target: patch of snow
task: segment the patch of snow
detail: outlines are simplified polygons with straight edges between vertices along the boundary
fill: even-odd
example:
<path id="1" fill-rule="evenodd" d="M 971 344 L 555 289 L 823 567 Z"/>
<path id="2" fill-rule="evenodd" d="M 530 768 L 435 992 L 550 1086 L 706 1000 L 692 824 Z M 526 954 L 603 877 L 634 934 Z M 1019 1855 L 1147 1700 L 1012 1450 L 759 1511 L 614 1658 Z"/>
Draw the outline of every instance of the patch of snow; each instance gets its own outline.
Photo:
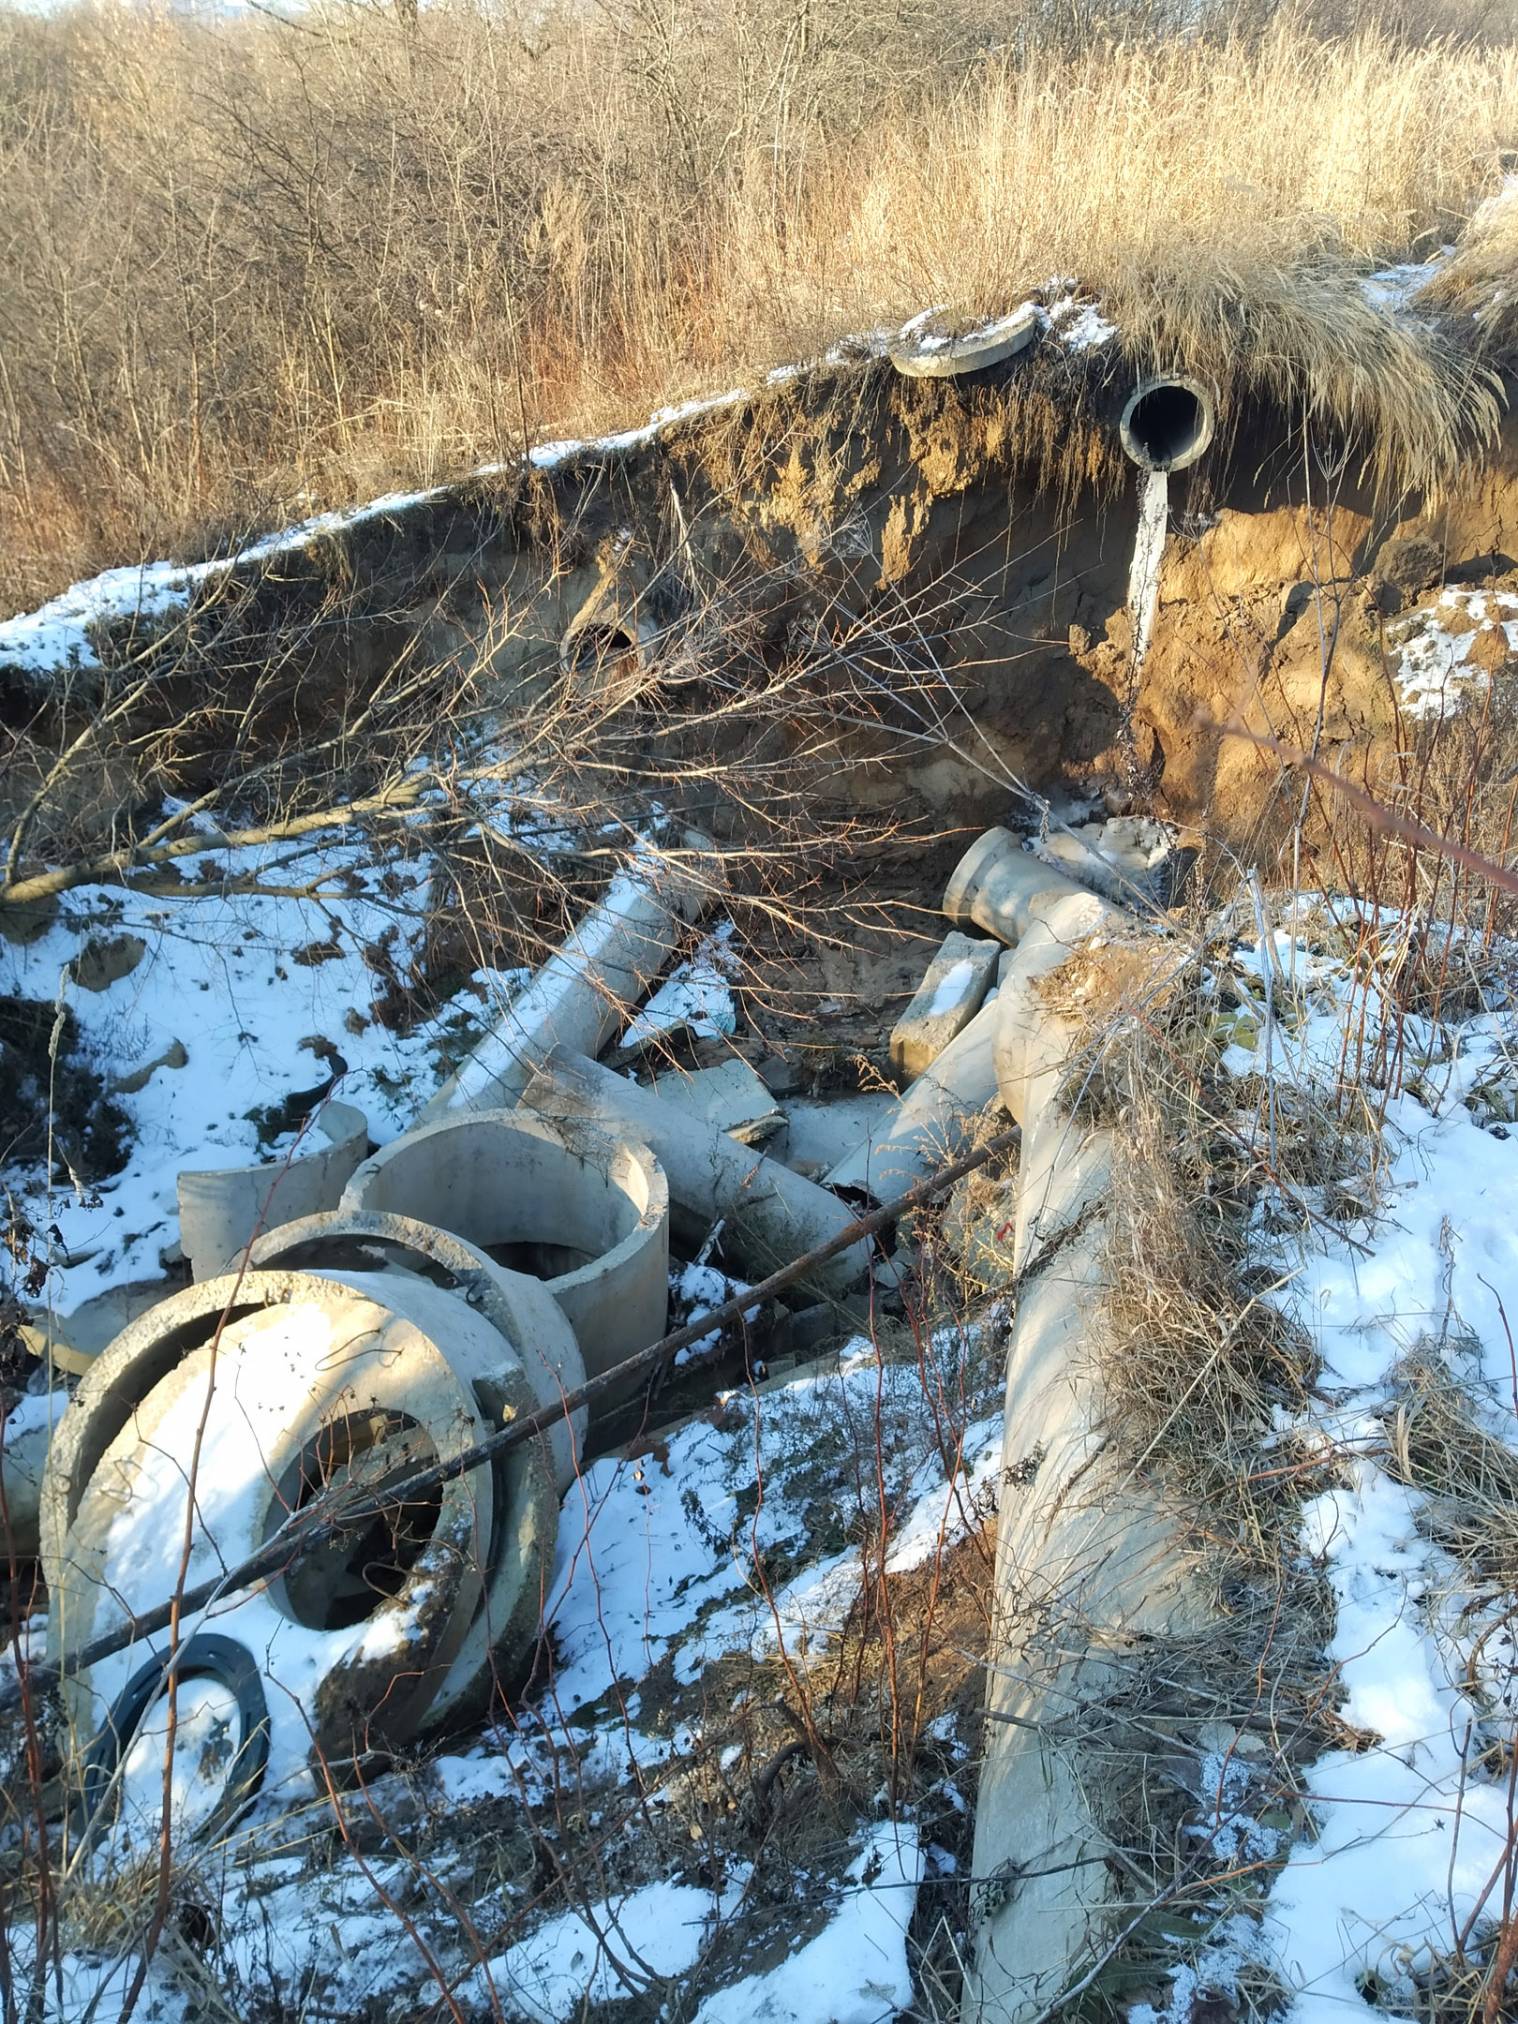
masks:
<path id="1" fill-rule="evenodd" d="M 849 1868 L 843 1898 L 821 1931 L 768 1972 L 745 1979 L 707 1998 L 696 2013 L 695 2024 L 858 2024 L 878 2024 L 913 2005 L 914 1994 L 907 1952 L 907 1936 L 925 1866 L 915 1829 L 907 1823 L 885 1823 L 872 1829 Z"/>
<path id="2" fill-rule="evenodd" d="M 655 1978 L 687 1974 L 742 1898 L 742 1883 L 734 1879 L 721 1893 L 662 1881 L 544 1922 L 528 1937 L 474 1972 L 459 1993 L 469 2001 L 490 2001 L 492 1994 L 507 2007 L 507 2014 L 539 2024 L 564 2024 L 583 2013 L 584 2007 L 638 1996 L 651 1988 Z"/>
<path id="3" fill-rule="evenodd" d="M 701 940 L 690 958 L 676 966 L 622 1033 L 620 1045 L 625 1049 L 644 1046 L 657 1037 L 684 1031 L 699 1039 L 733 1035 L 737 1027 L 737 1009 L 730 986 L 739 966 L 732 945 L 734 923 L 725 920 Z"/>
<path id="4" fill-rule="evenodd" d="M 931 1020 L 947 1013 L 962 1002 L 975 977 L 975 964 L 967 957 L 952 964 L 939 982 L 925 1016 Z"/>
<path id="5" fill-rule="evenodd" d="M 1518 653 L 1518 594 L 1469 591 L 1449 587 L 1435 604 L 1397 620 L 1387 630 L 1403 709 L 1414 719 L 1440 718 L 1490 689 L 1491 677 L 1487 670 L 1466 664 L 1479 627 L 1486 623 L 1501 624 L 1510 651 Z"/>

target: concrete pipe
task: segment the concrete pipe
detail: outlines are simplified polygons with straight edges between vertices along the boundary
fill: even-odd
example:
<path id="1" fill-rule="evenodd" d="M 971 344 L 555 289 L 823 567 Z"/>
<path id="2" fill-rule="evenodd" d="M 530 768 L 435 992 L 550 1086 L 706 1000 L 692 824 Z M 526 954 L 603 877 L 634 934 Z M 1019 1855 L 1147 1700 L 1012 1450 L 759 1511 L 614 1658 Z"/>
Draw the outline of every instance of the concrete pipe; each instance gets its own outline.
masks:
<path id="1" fill-rule="evenodd" d="M 303 1270 L 341 1278 L 353 1272 L 404 1271 L 456 1293 L 490 1320 L 525 1371 L 535 1406 L 553 1406 L 585 1382 L 585 1365 L 571 1325 L 543 1282 L 495 1263 L 484 1251 L 454 1234 L 409 1217 L 377 1212 L 345 1212 L 338 1210 L 307 1218 L 258 1239 L 249 1258 L 255 1268 Z M 556 1489 L 561 1494 L 576 1477 L 589 1411 L 583 1406 L 545 1435 Z"/>
<path id="2" fill-rule="evenodd" d="M 48 1393 L 24 1395 L 6 1412 L 0 1425 L 0 1570 L 11 1560 L 36 1557 L 39 1549 L 41 1495 L 47 1457 L 55 1429 L 70 1402 L 68 1392 L 59 1390 Z"/>
<path id="3" fill-rule="evenodd" d="M 1176 374 L 1147 377 L 1133 389 L 1122 410 L 1118 431 L 1124 452 L 1143 472 L 1167 473 L 1184 469 L 1195 462 L 1208 447 L 1215 429 L 1216 395 L 1212 389 L 1190 377 Z"/>
<path id="4" fill-rule="evenodd" d="M 1076 881 L 1022 848 L 1017 838 L 1003 828 L 994 827 L 981 834 L 957 865 L 944 892 L 943 913 L 959 927 L 976 926 L 1014 948 L 1037 920 L 1064 898 L 1076 896 L 1089 904 L 1092 933 L 1102 924 L 1103 902 Z"/>
<path id="5" fill-rule="evenodd" d="M 367 1150 L 368 1130 L 366 1116 L 353 1106 L 329 1100 L 316 1115 L 293 1158 L 218 1171 L 183 1171 L 177 1178 L 181 1245 L 196 1280 L 212 1278 L 236 1265 L 256 1232 L 336 1206 L 347 1182 Z"/>
<path id="6" fill-rule="evenodd" d="M 560 664 L 564 673 L 601 686 L 621 673 L 645 669 L 660 631 L 637 588 L 615 573 L 609 573 L 599 582 L 568 623 L 560 646 Z"/>
<path id="7" fill-rule="evenodd" d="M 757 1279 L 838 1234 L 852 1219 L 852 1212 L 831 1193 L 747 1145 L 595 1063 L 557 1048 L 524 1095 L 524 1104 L 568 1131 L 592 1127 L 633 1136 L 656 1152 L 675 1201 L 707 1228 L 721 1219 L 724 1256 Z M 866 1279 L 870 1260 L 869 1246 L 863 1241 L 820 1266 L 805 1284 L 815 1297 L 837 1298 Z"/>
<path id="8" fill-rule="evenodd" d="M 173 1591 L 189 1537 L 188 1587 L 289 1534 L 292 1558 L 283 1575 L 216 1604 L 217 1625 L 238 1637 L 280 1687 L 274 1733 L 287 1772 L 313 1756 L 338 1763 L 409 1739 L 444 1686 L 482 1609 L 491 1540 L 556 1505 L 545 1477 L 538 1505 L 497 1514 L 495 1474 L 481 1467 L 300 1552 L 300 1513 L 337 1486 L 367 1500 L 383 1498 L 385 1486 L 478 1443 L 499 1413 L 482 1409 L 472 1375 L 498 1365 L 502 1348 L 493 1326 L 450 1293 L 400 1275 L 353 1275 L 345 1284 L 303 1273 L 258 1273 L 206 1283 L 133 1325 L 87 1376 L 60 1433 L 78 1416 L 90 1430 L 43 1485 L 50 1544 L 48 1654 L 57 1660 Z M 96 1727 L 144 1656 L 140 1646 L 70 1675 L 64 1692 L 75 1724 Z M 200 1295 L 219 1297 L 221 1317 Z"/>
<path id="9" fill-rule="evenodd" d="M 590 1377 L 598 1376 L 664 1334 L 668 1308 L 669 1190 L 664 1171 L 646 1145 L 583 1125 L 555 1125 L 533 1114 L 498 1111 L 461 1114 L 411 1131 L 360 1166 L 343 1198 L 342 1211 L 388 1212 L 435 1224 L 485 1251 L 496 1262 L 540 1279 L 570 1321 Z"/>
<path id="10" fill-rule="evenodd" d="M 999 1001 L 994 1000 L 979 1011 L 914 1082 L 881 1126 L 855 1146 L 827 1175 L 827 1186 L 884 1202 L 903 1192 L 965 1148 L 965 1138 L 977 1119 L 998 1099 L 994 1053 Z"/>
<path id="11" fill-rule="evenodd" d="M 1004 362 L 1027 348 L 1038 334 L 1041 318 L 1036 305 L 1027 301 L 1006 316 L 975 331 L 956 336 L 942 335 L 921 318 L 914 319 L 891 345 L 888 354 L 895 369 L 904 376 L 916 378 L 957 377 L 987 369 Z"/>
<path id="12" fill-rule="evenodd" d="M 557 1043 L 594 1057 L 607 1044 L 665 966 L 685 926 L 699 918 L 721 887 L 720 866 L 708 839 L 688 831 L 686 840 L 695 862 L 676 862 L 650 852 L 636 867 L 617 876 L 601 903 L 583 920 L 426 1105 L 421 1118 L 428 1122 L 455 1110 L 496 1109 L 515 1103 L 538 1066 Z"/>

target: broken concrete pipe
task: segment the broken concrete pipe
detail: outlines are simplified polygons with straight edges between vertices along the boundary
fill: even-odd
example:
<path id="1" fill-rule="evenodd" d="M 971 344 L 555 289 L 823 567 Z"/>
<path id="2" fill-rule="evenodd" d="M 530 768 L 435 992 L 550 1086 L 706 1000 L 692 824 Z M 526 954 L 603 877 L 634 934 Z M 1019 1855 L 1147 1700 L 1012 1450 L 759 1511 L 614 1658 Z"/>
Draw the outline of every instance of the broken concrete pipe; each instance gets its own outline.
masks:
<path id="1" fill-rule="evenodd" d="M 853 1219 L 851 1210 L 832 1193 L 745 1144 L 596 1063 L 562 1048 L 554 1050 L 524 1094 L 524 1106 L 566 1133 L 589 1129 L 624 1134 L 655 1153 L 673 1199 L 705 1232 L 721 1220 L 723 1255 L 734 1265 L 758 1278 L 837 1236 Z M 821 1264 L 804 1285 L 814 1298 L 838 1298 L 866 1280 L 870 1264 L 870 1246 L 863 1240 Z"/>
<path id="2" fill-rule="evenodd" d="M 409 1272 L 457 1294 L 490 1320 L 523 1366 L 538 1406 L 552 1406 L 585 1383 L 585 1365 L 573 1330 L 559 1305 L 540 1280 L 498 1264 L 477 1246 L 452 1233 L 409 1217 L 388 1213 L 338 1210 L 306 1218 L 262 1236 L 252 1247 L 248 1263 L 254 1268 L 310 1271 L 341 1279 L 351 1272 Z M 556 1488 L 561 1494 L 576 1477 L 589 1413 L 584 1406 L 571 1416 L 559 1418 L 547 1436 Z"/>
<path id="3" fill-rule="evenodd" d="M 1148 376 L 1133 389 L 1122 408 L 1118 433 L 1125 453 L 1144 473 L 1166 474 L 1187 468 L 1199 459 L 1213 438 L 1216 415 L 1216 394 L 1202 382 L 1182 374 Z"/>
<path id="4" fill-rule="evenodd" d="M 827 1187 L 879 1202 L 888 1201 L 964 1150 L 967 1134 L 997 1094 L 994 1054 L 998 1007 L 995 1000 L 977 1013 L 912 1084 L 880 1127 L 866 1135 L 826 1176 Z"/>
<path id="5" fill-rule="evenodd" d="M 429 1122 L 454 1110 L 495 1109 L 513 1104 L 553 1045 L 560 1044 L 593 1057 L 607 1044 L 668 961 L 684 928 L 699 918 L 723 887 L 722 864 L 709 837 L 687 830 L 681 857 L 665 856 L 649 845 L 635 867 L 619 874 L 598 906 L 592 909 L 425 1106 L 421 1118 Z"/>
<path id="6" fill-rule="evenodd" d="M 540 1279 L 572 1325 L 589 1376 L 597 1377 L 664 1334 L 668 1306 L 669 1188 L 664 1170 L 645 1144 L 584 1124 L 556 1124 L 528 1112 L 465 1112 L 416 1129 L 374 1155 L 357 1170 L 340 1204 L 344 1212 L 381 1210 L 435 1225 L 482 1249 L 497 1262 Z"/>
<path id="7" fill-rule="evenodd" d="M 385 1509 L 384 1484 L 470 1449 L 510 1410 L 531 1410 L 536 1401 L 521 1366 L 490 1322 L 453 1294 L 398 1272 L 333 1279 L 302 1272 L 247 1272 L 189 1287 L 131 1325 L 88 1372 L 53 1441 L 43 1485 L 40 1547 L 49 1590 L 48 1657 L 64 1660 L 97 1633 L 152 1602 L 178 1576 L 179 1541 L 191 1537 L 190 1585 L 212 1567 L 235 1564 L 289 1530 L 293 1562 L 283 1578 L 218 1605 L 218 1623 L 288 1685 L 298 1678 L 300 1749 L 342 1762 L 413 1736 L 440 1696 L 472 1704 L 509 1647 L 535 1634 L 542 1561 L 556 1537 L 557 1501 L 542 1444 L 524 1444 L 525 1467 L 499 1478 L 487 1467 L 453 1479 L 422 1505 Z M 70 1673 L 64 1695 L 76 1738 L 94 1734 L 143 1653 L 135 1646 L 94 1670 Z M 353 1531 L 299 1555 L 300 1513 L 333 1486 L 344 1486 L 368 1508 Z M 194 1475 L 194 1526 L 186 1507 Z"/>
<path id="8" fill-rule="evenodd" d="M 1009 1266 L 1021 1288 L 1008 1351 L 1001 1481 L 1022 1485 L 998 1522 L 992 1642 L 987 1671 L 987 1726 L 973 1857 L 975 1875 L 1013 1879 L 1007 1891 L 978 1893 L 971 1966 L 961 2015 L 967 2020 L 1025 2020 L 1046 2015 L 1068 1981 L 1070 1966 L 1113 1893 L 1111 1856 L 1077 1758 L 1055 1735 L 1076 1728 L 1081 1709 L 1104 1707 L 1128 1678 L 1123 1654 L 1134 1640 L 1203 1627 L 1208 1606 L 1179 1530 L 1111 1435 L 1091 1346 L 1109 1289 L 1104 1208 L 1111 1195 L 1113 1136 L 1072 1116 L 1063 1091 L 1085 1036 L 1074 993 L 1050 993 L 1050 979 L 1091 947 L 1091 936 L 1132 928 L 1132 917 L 1078 889 L 1027 854 L 1008 871 L 1004 849 L 982 838 L 961 886 L 1018 935 L 995 1005 L 1000 1098 L 1023 1128 Z M 1028 1570 L 1036 1569 L 1040 1606 L 1028 1608 Z M 1086 1625 L 1080 1635 L 1049 1634 L 1049 1623 Z M 1031 1270 L 1057 1248 L 1058 1270 Z"/>
<path id="9" fill-rule="evenodd" d="M 357 1107 L 330 1100 L 322 1105 L 289 1158 L 222 1170 L 181 1170 L 177 1184 L 181 1246 L 196 1280 L 212 1278 L 232 1267 L 243 1255 L 255 1232 L 334 1207 L 369 1145 L 367 1119 Z"/>
<path id="10" fill-rule="evenodd" d="M 661 628 L 650 614 L 644 593 L 617 572 L 605 574 L 574 614 L 565 629 L 560 646 L 560 665 L 564 674 L 602 684 L 619 675 L 645 669 Z"/>
<path id="11" fill-rule="evenodd" d="M 943 914 L 958 927 L 976 926 L 1010 947 L 1016 947 L 1034 923 L 1065 898 L 1078 897 L 1089 907 L 1093 933 L 1102 916 L 1103 903 L 1089 889 L 1024 849 L 1014 834 L 995 826 L 984 832 L 968 849 L 950 877 L 944 896 Z"/>

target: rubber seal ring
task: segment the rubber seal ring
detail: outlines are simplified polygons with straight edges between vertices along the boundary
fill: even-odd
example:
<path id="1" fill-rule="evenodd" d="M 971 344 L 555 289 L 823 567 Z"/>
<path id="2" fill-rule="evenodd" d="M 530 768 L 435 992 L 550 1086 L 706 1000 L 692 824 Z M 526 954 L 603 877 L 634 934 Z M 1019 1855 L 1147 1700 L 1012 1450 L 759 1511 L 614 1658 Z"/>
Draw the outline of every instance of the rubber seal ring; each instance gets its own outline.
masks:
<path id="1" fill-rule="evenodd" d="M 205 1839 L 226 1829 L 256 1794 L 266 1773 L 270 1749 L 270 1721 L 263 1679 L 247 1647 L 224 1634 L 200 1631 L 184 1643 L 171 1663 L 170 1654 L 157 1654 L 141 1666 L 118 1697 L 85 1754 L 80 1793 L 73 1810 L 73 1835 L 81 1848 L 92 1832 L 121 1762 L 152 1704 L 166 1691 L 171 1669 L 177 1682 L 206 1677 L 227 1687 L 237 1702 L 240 1738 L 216 1808 L 194 1831 L 194 1839 Z"/>

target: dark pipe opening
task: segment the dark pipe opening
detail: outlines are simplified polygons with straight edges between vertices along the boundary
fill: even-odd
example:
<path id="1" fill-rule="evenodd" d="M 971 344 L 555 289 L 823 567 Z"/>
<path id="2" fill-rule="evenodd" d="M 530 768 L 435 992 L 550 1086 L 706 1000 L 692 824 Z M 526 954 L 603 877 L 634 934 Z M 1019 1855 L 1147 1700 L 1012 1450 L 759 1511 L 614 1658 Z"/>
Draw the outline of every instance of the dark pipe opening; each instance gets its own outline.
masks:
<path id="1" fill-rule="evenodd" d="M 593 623 L 572 634 L 565 642 L 564 659 L 574 673 L 593 674 L 635 651 L 636 642 L 625 630 L 612 624 Z"/>
<path id="2" fill-rule="evenodd" d="M 1124 409 L 1120 431 L 1124 449 L 1133 461 L 1148 471 L 1165 472 L 1186 467 L 1202 454 L 1213 433 L 1212 401 L 1207 392 L 1195 382 L 1177 377 L 1148 381 L 1135 390 Z"/>

